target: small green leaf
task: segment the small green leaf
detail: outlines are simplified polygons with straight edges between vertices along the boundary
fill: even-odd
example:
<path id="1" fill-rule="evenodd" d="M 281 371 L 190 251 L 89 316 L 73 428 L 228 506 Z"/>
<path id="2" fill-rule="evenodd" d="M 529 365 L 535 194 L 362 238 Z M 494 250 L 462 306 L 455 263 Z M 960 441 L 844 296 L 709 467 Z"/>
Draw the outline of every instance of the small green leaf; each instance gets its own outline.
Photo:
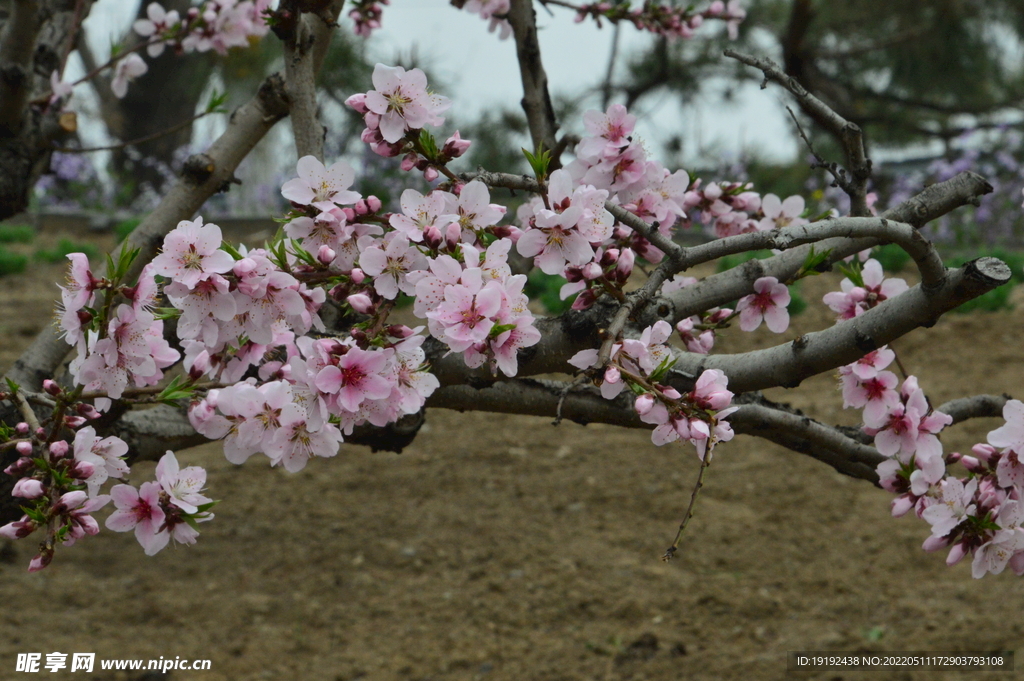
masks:
<path id="1" fill-rule="evenodd" d="M 206 113 L 225 113 L 227 112 L 224 106 L 227 100 L 227 93 L 214 90 L 208 103 L 205 109 Z"/>
<path id="2" fill-rule="evenodd" d="M 675 363 L 675 359 L 670 353 L 659 365 L 649 376 L 650 380 L 655 383 L 659 383 Z"/>
<path id="3" fill-rule="evenodd" d="M 542 143 L 533 154 L 524 148 L 522 150 L 531 167 L 538 182 L 543 182 L 547 179 L 551 158 L 551 154 Z"/>
<path id="4" fill-rule="evenodd" d="M 425 158 L 430 161 L 438 160 L 439 152 L 436 141 L 431 133 L 424 129 L 420 131 L 418 143 Z"/>
<path id="5" fill-rule="evenodd" d="M 220 248 L 229 254 L 237 261 L 243 259 L 244 257 L 241 253 L 228 242 L 223 241 Z"/>
<path id="6" fill-rule="evenodd" d="M 495 338 L 506 331 L 509 331 L 516 328 L 517 324 L 503 324 L 499 325 L 496 325 L 491 328 L 489 335 L 490 338 Z"/>
<path id="7" fill-rule="evenodd" d="M 10 378 L 5 378 L 8 388 L 12 393 L 17 393 L 20 389 L 20 385 L 15 382 Z"/>

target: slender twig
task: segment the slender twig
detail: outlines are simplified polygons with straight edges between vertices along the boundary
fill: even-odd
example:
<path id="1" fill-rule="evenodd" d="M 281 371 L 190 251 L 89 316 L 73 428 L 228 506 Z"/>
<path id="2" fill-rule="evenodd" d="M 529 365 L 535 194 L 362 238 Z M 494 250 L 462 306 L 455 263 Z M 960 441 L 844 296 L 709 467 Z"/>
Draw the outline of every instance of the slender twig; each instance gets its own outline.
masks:
<path id="1" fill-rule="evenodd" d="M 725 55 L 762 71 L 765 77 L 761 87 L 765 88 L 769 80 L 776 82 L 790 92 L 797 100 L 803 110 L 842 141 L 846 152 L 850 181 L 843 188 L 850 197 L 851 203 L 851 216 L 866 216 L 870 214 L 866 198 L 872 163 L 865 150 L 862 131 L 857 125 L 845 119 L 822 101 L 812 94 L 771 59 L 754 57 L 726 48 Z"/>
<path id="2" fill-rule="evenodd" d="M 190 125 L 200 119 L 218 111 L 205 111 L 166 129 L 138 138 L 132 140 L 111 145 L 104 146 L 83 148 L 61 147 L 55 147 L 54 150 L 63 153 L 87 153 L 116 150 L 150 141 L 176 132 Z"/>
<path id="3" fill-rule="evenodd" d="M 25 396 L 20 389 L 12 393 L 13 397 L 18 406 L 19 410 L 27 423 L 30 425 L 31 432 L 35 433 L 40 427 L 40 423 L 34 411 Z"/>
<path id="4" fill-rule="evenodd" d="M 531 0 L 511 0 L 507 18 L 513 30 L 524 93 L 522 103 L 535 149 L 555 150 L 557 144 L 556 135 L 557 123 L 548 88 L 547 76 L 543 66 L 534 10 Z M 558 157 L 552 157 L 550 170 L 554 170 L 561 166 Z"/>
<path id="5" fill-rule="evenodd" d="M 681 538 L 689 522 L 693 516 L 693 510 L 699 493 L 703 486 L 704 473 L 710 464 L 710 445 L 703 458 L 702 458 L 696 482 L 692 491 L 687 509 L 681 521 L 676 535 L 672 544 L 666 551 L 662 558 L 664 562 L 670 561 L 675 555 L 678 549 Z"/>

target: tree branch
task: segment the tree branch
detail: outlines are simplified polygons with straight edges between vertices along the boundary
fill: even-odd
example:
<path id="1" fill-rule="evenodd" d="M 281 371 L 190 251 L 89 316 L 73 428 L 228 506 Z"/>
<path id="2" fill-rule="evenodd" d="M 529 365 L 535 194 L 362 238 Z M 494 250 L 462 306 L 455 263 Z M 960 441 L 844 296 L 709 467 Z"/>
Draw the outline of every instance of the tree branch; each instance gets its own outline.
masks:
<path id="1" fill-rule="evenodd" d="M 512 0 L 507 18 L 513 30 L 524 93 L 522 104 L 529 126 L 533 144 L 535 149 L 542 147 L 553 151 L 557 144 L 555 134 L 558 128 L 548 88 L 547 77 L 542 62 L 535 15 L 532 0 Z M 552 157 L 551 170 L 560 167 L 559 159 Z"/>
<path id="2" fill-rule="evenodd" d="M 1012 398 L 1008 395 L 987 395 L 983 394 L 951 400 L 939 406 L 937 410 L 951 416 L 954 424 L 974 418 L 991 417 L 1001 417 L 1003 408 L 1007 402 Z"/>
<path id="3" fill-rule="evenodd" d="M 329 22 L 317 15 L 299 12 L 298 2 L 287 3 L 299 17 L 292 35 L 284 40 L 285 76 L 290 104 L 291 123 L 299 159 L 310 154 L 323 162 L 323 147 L 326 130 L 319 120 L 315 79 L 317 68 L 316 51 L 326 52 L 326 44 L 330 42 L 334 21 Z M 330 17 L 336 18 L 343 2 L 336 2 L 328 10 Z"/>
<path id="4" fill-rule="evenodd" d="M 673 373 L 678 372 L 680 385 L 687 388 L 706 369 L 720 369 L 729 377 L 730 389 L 736 392 L 746 392 L 775 386 L 796 387 L 806 378 L 847 364 L 919 327 L 932 325 L 943 314 L 967 301 L 1008 282 L 1011 275 L 1010 268 L 996 258 L 985 257 L 971 262 L 956 270 L 949 270 L 945 279 L 939 287 L 930 290 L 918 285 L 853 319 L 842 321 L 827 330 L 803 335 L 794 341 L 770 348 L 740 354 L 707 356 L 684 352 L 674 366 Z"/>
<path id="5" fill-rule="evenodd" d="M 36 0 L 13 0 L 11 4 L 11 13 L 0 34 L 0 130 L 4 130 L 9 135 L 15 135 L 19 133 L 22 126 L 24 114 L 33 86 L 32 73 L 32 59 L 36 44 L 37 35 L 41 26 L 39 7 Z"/>
<path id="6" fill-rule="evenodd" d="M 866 152 L 860 127 L 842 117 L 823 102 L 805 89 L 796 79 L 786 73 L 780 66 L 770 59 L 758 58 L 726 48 L 725 55 L 762 71 L 765 77 L 762 88 L 766 87 L 768 80 L 775 81 L 791 93 L 798 101 L 802 109 L 827 130 L 841 140 L 846 151 L 847 163 L 851 177 L 847 182 L 840 180 L 840 184 L 851 198 L 851 216 L 867 216 L 871 214 L 866 201 L 868 180 L 870 179 L 872 163 Z"/>

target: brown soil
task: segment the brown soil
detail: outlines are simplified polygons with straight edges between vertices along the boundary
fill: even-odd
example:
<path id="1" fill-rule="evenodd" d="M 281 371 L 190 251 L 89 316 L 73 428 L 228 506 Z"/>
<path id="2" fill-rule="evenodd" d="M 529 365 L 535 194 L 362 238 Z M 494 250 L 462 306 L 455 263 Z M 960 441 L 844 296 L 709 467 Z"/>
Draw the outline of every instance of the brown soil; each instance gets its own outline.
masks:
<path id="1" fill-rule="evenodd" d="M 719 450 L 677 561 L 659 561 L 689 497 L 698 463 L 690 446 L 653 447 L 646 432 L 567 424 L 554 428 L 547 419 L 436 411 L 415 443 L 399 456 L 346 446 L 334 460 L 316 460 L 298 475 L 270 468 L 259 457 L 238 468 L 226 462 L 215 443 L 181 453 L 182 461 L 209 469 L 209 493 L 223 501 L 195 547 L 176 547 L 148 559 L 131 536 L 106 531 L 64 551 L 41 575 L 24 572 L 35 546 L 16 542 L 1 565 L 0 678 L 31 678 L 13 671 L 16 652 L 95 652 L 101 658 L 208 658 L 213 669 L 151 677 L 203 681 L 246 679 L 380 680 L 773 679 L 856 679 L 1015 678 L 1013 674 L 912 671 L 786 673 L 786 651 L 1015 651 L 1024 647 L 1024 583 L 1010 573 L 973 581 L 967 563 L 947 569 L 942 556 L 920 550 L 928 526 L 915 518 L 890 519 L 888 494 L 807 458 L 742 436 Z M 935 403 L 975 392 L 1019 392 L 1024 358 L 1019 335 L 1024 311 L 949 317 L 898 342 L 897 350 Z M 38 266 L 24 276 L 0 279 L 0 368 L 7 366 L 48 320 L 53 283 L 63 277 L 61 266 Z M 857 415 L 843 412 L 833 377 L 823 375 L 796 390 L 772 392 L 826 421 L 852 423 Z M 826 325 L 830 318 L 817 302 L 836 277 L 803 283 L 810 306 L 785 337 Z M 946 448 L 966 449 L 998 424 L 986 419 L 958 427 L 945 437 Z M 727 352 L 774 341 L 764 332 L 720 344 Z M 99 671 L 64 675 L 101 681 L 140 677 Z M 137 464 L 134 481 L 151 480 L 153 463 Z"/>

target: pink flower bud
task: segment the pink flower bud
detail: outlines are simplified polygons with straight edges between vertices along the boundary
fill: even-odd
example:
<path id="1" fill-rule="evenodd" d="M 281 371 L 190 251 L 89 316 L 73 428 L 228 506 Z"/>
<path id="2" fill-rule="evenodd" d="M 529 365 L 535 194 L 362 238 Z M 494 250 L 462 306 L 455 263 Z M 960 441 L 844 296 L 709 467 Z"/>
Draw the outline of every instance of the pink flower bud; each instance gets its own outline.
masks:
<path id="1" fill-rule="evenodd" d="M 669 399 L 676 400 L 681 399 L 682 395 L 675 389 L 670 387 L 665 387 L 667 388 L 662 389 L 662 394 Z"/>
<path id="2" fill-rule="evenodd" d="M 42 484 L 39 480 L 32 478 L 23 478 L 15 484 L 11 494 L 15 497 L 33 499 L 41 497 L 44 493 L 44 489 Z"/>
<path id="3" fill-rule="evenodd" d="M 29 456 L 32 454 L 33 448 L 32 444 L 27 441 L 22 441 L 17 444 L 15 448 L 19 455 L 24 456 Z"/>
<path id="4" fill-rule="evenodd" d="M 22 516 L 21 520 L 12 522 L 0 527 L 0 536 L 11 540 L 23 538 L 31 534 L 35 529 L 35 524 L 26 516 Z"/>
<path id="5" fill-rule="evenodd" d="M 68 443 L 65 441 L 59 440 L 50 444 L 49 449 L 51 458 L 57 459 L 64 457 L 68 450 Z"/>
<path id="6" fill-rule="evenodd" d="M 600 260 L 601 267 L 607 267 L 616 263 L 620 254 L 620 250 L 616 248 L 610 248 L 605 251 Z"/>
<path id="7" fill-rule="evenodd" d="M 569 283 L 576 283 L 582 281 L 584 275 L 581 267 L 571 266 L 566 266 L 563 272 L 563 276 L 567 281 Z"/>
<path id="8" fill-rule="evenodd" d="M 101 414 L 95 408 L 93 405 L 86 403 L 79 403 L 76 407 L 76 411 L 82 416 L 88 419 L 93 419 L 98 418 Z"/>
<path id="9" fill-rule="evenodd" d="M 95 466 L 93 463 L 86 461 L 78 460 L 69 471 L 69 474 L 73 477 L 77 479 L 85 480 L 91 477 L 95 472 Z"/>
<path id="10" fill-rule="evenodd" d="M 365 294 L 360 293 L 348 296 L 347 301 L 350 306 L 357 312 L 364 314 L 370 314 L 374 308 L 373 302 L 369 296 Z"/>
<path id="11" fill-rule="evenodd" d="M 19 422 L 15 427 L 15 433 L 18 435 L 23 437 L 29 433 L 29 424 L 26 422 Z"/>
<path id="12" fill-rule="evenodd" d="M 924 542 L 922 546 L 923 550 L 927 552 L 934 552 L 940 550 L 949 546 L 949 540 L 945 537 L 939 537 L 929 536 Z"/>
<path id="13" fill-rule="evenodd" d="M 603 275 L 603 270 L 600 265 L 594 262 L 590 262 L 582 267 L 582 274 L 585 279 L 590 280 L 595 280 Z"/>
<path id="14" fill-rule="evenodd" d="M 947 566 L 952 566 L 958 563 L 967 553 L 967 549 L 963 543 L 958 543 L 953 545 L 947 557 L 946 562 Z"/>
<path id="15" fill-rule="evenodd" d="M 623 281 L 629 278 L 633 268 L 635 259 L 635 255 L 632 249 L 627 248 L 621 250 L 616 266 L 616 273 L 619 279 Z"/>
<path id="16" fill-rule="evenodd" d="M 357 284 L 361 284 L 365 280 L 366 276 L 364 272 L 359 268 L 353 268 L 349 275 L 353 283 Z"/>
<path id="17" fill-rule="evenodd" d="M 722 196 L 723 192 L 717 183 L 710 183 L 704 190 L 703 195 L 706 200 L 712 203 L 717 200 Z"/>
<path id="18" fill-rule="evenodd" d="M 977 458 L 967 455 L 962 456 L 960 463 L 970 472 L 977 473 L 984 472 L 986 468 Z"/>
<path id="19" fill-rule="evenodd" d="M 449 158 L 457 158 L 462 156 L 469 148 L 472 143 L 468 140 L 463 140 L 460 135 L 459 131 L 455 131 L 453 135 L 447 139 L 442 149 L 442 153 Z"/>
<path id="20" fill-rule="evenodd" d="M 382 209 L 382 202 L 377 196 L 371 195 L 365 199 L 371 212 L 376 212 Z"/>
<path id="21" fill-rule="evenodd" d="M 245 277 L 255 270 L 258 266 L 255 260 L 248 258 L 243 258 L 235 263 L 232 270 L 235 275 L 239 277 Z"/>
<path id="22" fill-rule="evenodd" d="M 72 429 L 76 429 L 80 427 L 85 424 L 86 420 L 84 417 L 75 415 L 70 415 L 65 417 L 64 421 L 67 426 Z"/>
<path id="23" fill-rule="evenodd" d="M 587 289 L 579 294 L 573 303 L 570 309 L 578 311 L 589 309 L 596 301 L 597 297 L 593 290 Z"/>
<path id="24" fill-rule="evenodd" d="M 910 511 L 914 506 L 914 501 L 909 495 L 903 494 L 891 500 L 891 515 L 895 518 L 901 517 Z"/>
<path id="25" fill-rule="evenodd" d="M 621 373 L 618 368 L 613 366 L 609 366 L 606 370 L 604 376 L 604 381 L 613 384 L 618 383 L 621 379 Z"/>
<path id="26" fill-rule="evenodd" d="M 346 219 L 346 222 L 351 222 L 355 220 L 356 215 L 354 210 L 350 207 L 346 207 L 341 210 Z"/>
<path id="27" fill-rule="evenodd" d="M 435 167 L 431 166 L 426 168 L 423 172 L 424 179 L 428 182 L 433 182 L 440 176 L 438 171 Z"/>
<path id="28" fill-rule="evenodd" d="M 318 261 L 325 266 L 333 262 L 337 255 L 335 250 L 326 244 L 322 244 L 318 250 L 317 257 Z"/>
<path id="29" fill-rule="evenodd" d="M 445 234 L 445 240 L 449 249 L 454 251 L 461 239 L 461 226 L 457 223 L 450 223 L 446 229 Z"/>
<path id="30" fill-rule="evenodd" d="M 725 9 L 725 3 L 721 0 L 714 0 L 710 5 L 706 13 L 710 16 L 715 16 L 723 13 Z"/>
<path id="31" fill-rule="evenodd" d="M 51 550 L 50 552 L 42 553 L 35 556 L 30 562 L 28 570 L 30 573 L 40 571 L 49 565 L 52 559 L 53 554 Z"/>
<path id="32" fill-rule="evenodd" d="M 987 444 L 979 444 L 973 445 L 972 450 L 977 457 L 977 458 L 986 463 L 990 463 L 994 458 L 998 459 L 998 450 Z"/>
<path id="33" fill-rule="evenodd" d="M 21 477 L 34 468 L 34 464 L 31 459 L 26 456 L 23 456 L 3 470 L 4 473 L 13 477 Z"/>
<path id="34" fill-rule="evenodd" d="M 88 494 L 84 491 L 77 490 L 75 491 L 68 492 L 62 495 L 58 503 L 66 509 L 71 510 L 78 508 L 88 499 Z"/>
<path id="35" fill-rule="evenodd" d="M 355 212 L 357 216 L 365 215 L 370 211 L 367 205 L 365 200 L 361 199 L 355 203 L 353 207 Z"/>
<path id="36" fill-rule="evenodd" d="M 443 241 L 443 236 L 438 228 L 433 225 L 428 225 L 424 230 L 423 236 L 425 245 L 431 249 L 435 249 L 439 248 Z"/>
<path id="37" fill-rule="evenodd" d="M 395 325 L 391 325 L 387 327 L 387 334 L 392 337 L 403 339 L 412 336 L 414 332 L 410 327 L 404 325 L 399 324 Z"/>
<path id="38" fill-rule="evenodd" d="M 409 153 L 402 159 L 400 166 L 401 170 L 407 172 L 413 170 L 416 166 L 419 159 L 418 155 L 415 153 Z"/>
<path id="39" fill-rule="evenodd" d="M 59 384 L 54 381 L 50 379 L 43 380 L 43 387 L 44 391 L 53 396 L 61 394 L 62 390 Z"/>
<path id="40" fill-rule="evenodd" d="M 352 95 L 345 100 L 345 104 L 360 114 L 365 114 L 369 112 L 369 110 L 365 104 L 366 93 L 357 93 Z"/>
<path id="41" fill-rule="evenodd" d="M 648 393 L 646 393 L 636 398 L 634 405 L 635 410 L 640 416 L 644 416 L 652 410 L 654 405 L 654 396 Z"/>

